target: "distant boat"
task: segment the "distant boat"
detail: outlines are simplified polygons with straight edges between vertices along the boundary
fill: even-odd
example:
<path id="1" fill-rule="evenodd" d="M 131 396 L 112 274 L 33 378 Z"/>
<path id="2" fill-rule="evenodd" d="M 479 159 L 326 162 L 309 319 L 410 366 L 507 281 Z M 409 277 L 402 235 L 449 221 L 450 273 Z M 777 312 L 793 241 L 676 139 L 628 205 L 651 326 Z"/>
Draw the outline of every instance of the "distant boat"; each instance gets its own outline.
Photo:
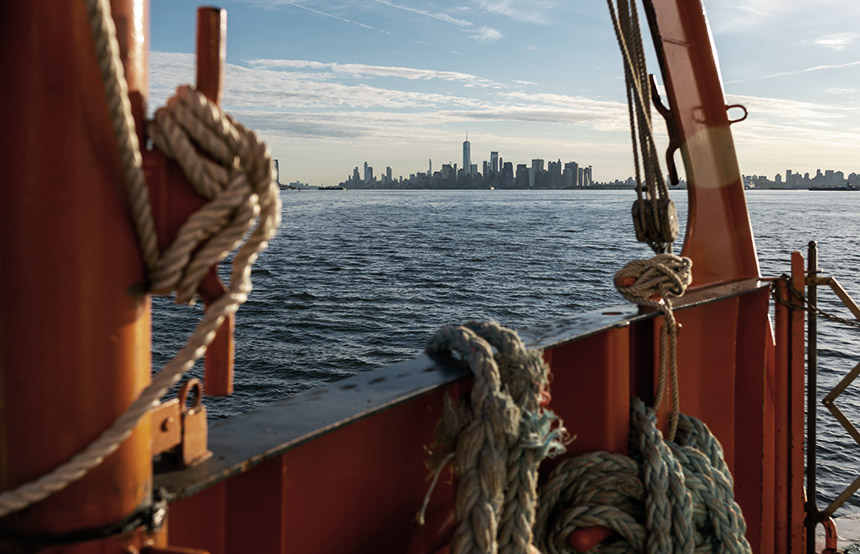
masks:
<path id="1" fill-rule="evenodd" d="M 319 186 L 318 189 L 321 190 L 349 190 L 345 187 L 341 186 Z"/>

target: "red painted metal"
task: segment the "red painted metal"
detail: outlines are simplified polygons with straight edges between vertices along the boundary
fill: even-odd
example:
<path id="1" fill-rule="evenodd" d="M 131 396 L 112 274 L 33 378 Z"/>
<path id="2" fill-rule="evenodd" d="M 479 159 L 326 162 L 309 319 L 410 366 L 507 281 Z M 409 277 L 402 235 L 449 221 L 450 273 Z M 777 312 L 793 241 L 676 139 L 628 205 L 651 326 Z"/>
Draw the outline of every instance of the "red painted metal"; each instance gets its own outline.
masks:
<path id="1" fill-rule="evenodd" d="M 0 488 L 5 491 L 39 477 L 84 448 L 117 419 L 150 380 L 150 303 L 143 286 L 144 274 L 136 238 L 128 212 L 119 160 L 84 2 L 2 2 L 0 65 L 6 84 L 0 112 L 5 120 L 1 159 L 6 173 L 0 191 L 0 234 L 5 237 L 0 287 L 5 292 L 0 318 Z M 151 484 L 150 419 L 145 417 L 119 450 L 81 480 L 40 503 L 0 521 L 2 531 L 47 537 L 116 523 L 149 500 Z M 139 130 L 147 90 L 148 6 L 144 0 L 114 0 L 112 7 L 133 108 Z"/>
<path id="2" fill-rule="evenodd" d="M 655 40 L 676 132 L 681 144 L 681 151 L 687 175 L 689 200 L 687 230 L 682 254 L 693 259 L 693 287 L 759 276 L 759 268 L 739 170 L 729 125 L 720 77 L 710 38 L 710 33 L 701 2 L 686 0 L 653 0 L 653 10 L 648 13 L 649 21 L 656 22 L 659 32 Z"/>
<path id="3" fill-rule="evenodd" d="M 197 194 L 187 181 L 178 165 L 156 150 L 144 153 L 144 161 L 160 248 L 165 250 L 174 240 L 179 230 L 191 214 L 204 205 L 208 200 Z M 205 7 L 198 9 L 197 28 L 197 88 L 216 104 L 220 101 L 223 85 L 223 66 L 226 50 L 226 10 Z M 233 393 L 235 316 L 230 314 L 224 320 L 206 354 L 204 385 L 205 393 L 210 396 L 226 396 Z M 207 306 L 223 294 L 226 290 L 213 267 L 201 283 L 198 291 Z"/>

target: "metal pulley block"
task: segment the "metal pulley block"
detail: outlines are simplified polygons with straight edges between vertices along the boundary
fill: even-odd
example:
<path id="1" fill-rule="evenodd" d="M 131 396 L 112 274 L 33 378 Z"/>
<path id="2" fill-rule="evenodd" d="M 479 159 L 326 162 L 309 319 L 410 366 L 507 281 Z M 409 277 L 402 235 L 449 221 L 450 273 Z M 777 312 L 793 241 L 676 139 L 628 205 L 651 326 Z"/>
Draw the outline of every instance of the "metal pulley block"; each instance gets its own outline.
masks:
<path id="1" fill-rule="evenodd" d="M 675 207 L 673 201 L 668 198 L 659 198 L 656 203 L 656 211 L 654 202 L 644 199 L 634 201 L 632 208 L 632 213 L 637 241 L 652 243 L 673 243 L 679 235 L 679 225 Z"/>

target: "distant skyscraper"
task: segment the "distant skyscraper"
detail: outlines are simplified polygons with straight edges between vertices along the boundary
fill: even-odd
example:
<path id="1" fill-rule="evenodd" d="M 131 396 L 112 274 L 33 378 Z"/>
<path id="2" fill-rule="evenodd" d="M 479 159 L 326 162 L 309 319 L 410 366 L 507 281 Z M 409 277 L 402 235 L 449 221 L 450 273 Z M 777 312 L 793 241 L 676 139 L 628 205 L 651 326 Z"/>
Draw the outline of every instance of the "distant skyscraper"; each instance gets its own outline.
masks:
<path id="1" fill-rule="evenodd" d="M 498 152 L 492 151 L 490 154 L 490 161 L 491 171 L 494 173 L 498 173 L 499 169 L 499 159 Z"/>
<path id="2" fill-rule="evenodd" d="M 366 184 L 370 182 L 370 176 L 368 163 L 365 160 L 364 165 L 364 183 Z"/>
<path id="3" fill-rule="evenodd" d="M 432 166 L 432 159 L 428 159 L 428 176 L 432 176 L 433 175 Z"/>
<path id="4" fill-rule="evenodd" d="M 389 183 L 391 183 L 392 179 L 392 170 L 390 166 L 387 166 L 386 169 L 386 181 Z"/>
<path id="5" fill-rule="evenodd" d="M 470 174 L 471 167 L 470 144 L 467 135 L 467 139 L 463 142 L 463 164 L 462 166 L 465 174 Z"/>

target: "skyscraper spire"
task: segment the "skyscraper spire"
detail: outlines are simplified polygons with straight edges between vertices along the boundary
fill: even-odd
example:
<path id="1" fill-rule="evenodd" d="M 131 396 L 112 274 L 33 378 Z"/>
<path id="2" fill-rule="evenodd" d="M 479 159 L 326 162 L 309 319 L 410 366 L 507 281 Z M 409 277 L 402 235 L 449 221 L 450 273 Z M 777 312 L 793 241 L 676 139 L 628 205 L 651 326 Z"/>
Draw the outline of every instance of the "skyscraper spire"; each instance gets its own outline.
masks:
<path id="1" fill-rule="evenodd" d="M 466 134 L 466 140 L 463 144 L 463 171 L 464 175 L 471 175 L 471 164 L 470 147 L 470 143 L 468 140 L 468 134 Z"/>

